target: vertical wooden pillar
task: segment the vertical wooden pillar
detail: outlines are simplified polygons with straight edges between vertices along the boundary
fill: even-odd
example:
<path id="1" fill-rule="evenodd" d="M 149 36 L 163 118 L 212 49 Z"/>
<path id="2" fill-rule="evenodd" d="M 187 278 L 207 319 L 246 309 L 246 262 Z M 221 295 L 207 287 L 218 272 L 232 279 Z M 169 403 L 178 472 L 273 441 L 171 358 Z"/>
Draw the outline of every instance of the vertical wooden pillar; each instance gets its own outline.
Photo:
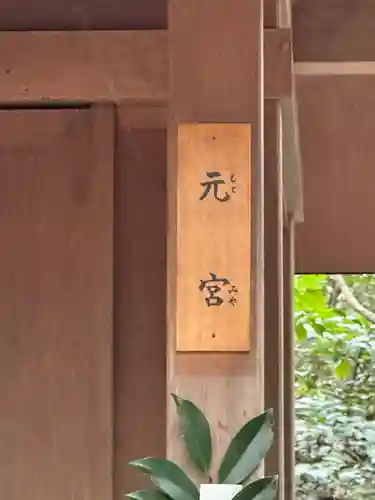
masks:
<path id="1" fill-rule="evenodd" d="M 278 499 L 283 500 L 284 477 L 284 411 L 283 406 L 284 402 L 283 331 L 283 311 L 284 307 L 283 300 L 283 199 L 281 135 L 282 131 L 280 106 L 276 100 L 267 100 L 265 104 L 264 120 L 265 134 L 264 138 L 265 146 L 264 164 L 265 175 L 265 296 L 265 349 L 267 353 L 264 360 L 265 374 L 265 405 L 274 409 L 276 421 L 275 441 L 266 459 L 265 468 L 268 475 L 279 473 L 280 480 Z"/>
<path id="2" fill-rule="evenodd" d="M 215 464 L 226 448 L 231 435 L 245 421 L 264 410 L 263 355 L 263 309 L 264 305 L 263 282 L 263 151 L 262 143 L 263 127 L 263 17 L 262 0 L 169 0 L 170 81 L 168 174 L 169 210 L 168 239 L 168 392 L 175 391 L 183 397 L 187 397 L 203 408 L 212 424 L 214 436 Z M 176 305 L 176 193 L 176 173 L 178 168 L 176 150 L 178 124 L 185 122 L 221 122 L 250 123 L 252 128 L 252 249 L 250 258 L 252 263 L 251 346 L 250 352 L 238 354 L 188 353 L 176 353 L 175 333 Z M 167 456 L 185 466 L 185 457 L 177 431 L 175 411 L 169 397 L 167 420 Z"/>
<path id="3" fill-rule="evenodd" d="M 267 475 L 278 473 L 280 478 L 278 494 L 278 500 L 284 500 L 284 407 L 284 342 L 283 265 L 283 182 L 282 159 L 282 126 L 280 102 L 276 100 L 265 100 L 265 109 L 264 126 L 265 154 L 264 158 L 265 164 L 265 353 L 265 400 L 266 406 L 274 409 L 276 418 L 275 441 L 265 461 L 265 470 Z M 276 0 L 264 0 L 264 28 L 276 29 L 280 24 L 280 2 Z"/>
<path id="4" fill-rule="evenodd" d="M 156 107 L 122 104 L 117 111 L 117 141 L 114 198 L 114 369 L 114 499 L 121 499 L 124 493 L 146 487 L 147 479 L 132 468 L 124 466 L 128 461 L 145 456 L 165 456 L 165 440 L 163 434 L 166 417 L 165 405 L 166 353 L 166 322 L 165 317 L 166 291 L 166 128 L 165 109 Z"/>
<path id="5" fill-rule="evenodd" d="M 284 490 L 286 499 L 295 499 L 295 395 L 294 370 L 295 333 L 294 332 L 294 305 L 293 301 L 294 287 L 294 224 L 293 219 L 289 219 L 284 229 L 284 332 L 284 416 L 285 470 L 285 477 Z"/>

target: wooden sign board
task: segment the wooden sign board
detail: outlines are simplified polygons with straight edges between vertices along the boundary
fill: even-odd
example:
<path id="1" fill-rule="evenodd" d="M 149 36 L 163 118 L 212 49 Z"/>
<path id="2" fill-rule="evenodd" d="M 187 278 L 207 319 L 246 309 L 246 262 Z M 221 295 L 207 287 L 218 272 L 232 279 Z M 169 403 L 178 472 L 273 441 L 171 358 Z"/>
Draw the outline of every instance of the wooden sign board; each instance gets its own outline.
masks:
<path id="1" fill-rule="evenodd" d="M 178 131 L 177 244 L 176 351 L 248 351 L 250 346 L 251 264 L 251 126 L 247 124 L 181 124 Z"/>

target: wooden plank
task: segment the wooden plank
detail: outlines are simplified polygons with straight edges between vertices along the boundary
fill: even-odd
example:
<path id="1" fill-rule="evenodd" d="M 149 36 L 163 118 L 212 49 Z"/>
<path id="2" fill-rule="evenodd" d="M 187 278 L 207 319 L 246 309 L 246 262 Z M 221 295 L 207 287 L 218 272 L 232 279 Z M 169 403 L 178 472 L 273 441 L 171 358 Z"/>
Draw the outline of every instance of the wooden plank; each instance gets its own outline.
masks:
<path id="1" fill-rule="evenodd" d="M 0 32 L 0 103 L 17 103 L 58 101 L 89 102 L 108 101 L 115 102 L 126 99 L 141 100 L 166 101 L 168 93 L 168 51 L 167 32 L 163 31 L 106 32 L 94 31 L 84 31 L 70 32 Z"/>
<path id="2" fill-rule="evenodd" d="M 373 159 L 375 155 L 375 144 L 373 132 L 375 124 L 375 96 L 373 90 L 375 82 L 375 76 L 324 76 L 311 78 L 298 78 L 297 83 L 301 137 L 301 150 L 303 158 L 304 196 L 304 223 L 296 225 L 296 273 L 360 273 L 375 268 L 375 257 L 373 249 L 375 238 L 375 225 L 365 222 L 367 215 L 375 212 L 375 199 L 373 193 L 375 178 Z"/>
<path id="3" fill-rule="evenodd" d="M 262 80 L 260 72 L 263 56 L 262 31 L 262 1 L 237 0 L 234 7 L 232 0 L 169 0 L 170 88 L 168 158 L 168 191 L 169 197 L 168 218 L 168 392 L 174 392 L 191 399 L 205 411 L 213 427 L 213 439 L 215 450 L 213 471 L 217 471 L 218 461 L 224 452 L 234 431 L 248 419 L 264 409 L 263 362 L 263 169 L 262 154 L 263 119 L 262 108 Z M 251 287 L 252 298 L 251 333 L 251 349 L 249 353 L 176 353 L 176 296 L 177 274 L 176 260 L 177 240 L 177 136 L 178 124 L 187 122 L 250 123 L 252 132 L 252 237 L 251 264 L 253 272 Z M 173 403 L 169 402 L 167 418 L 167 456 L 189 469 L 189 465 L 180 437 Z M 202 482 L 208 478 L 197 478 Z"/>
<path id="4" fill-rule="evenodd" d="M 178 158 L 177 195 L 178 199 L 177 230 L 177 292 L 176 347 L 178 351 L 248 351 L 250 346 L 250 288 L 251 276 L 250 265 L 251 243 L 251 126 L 244 124 L 181 124 L 178 130 Z"/>
<path id="5" fill-rule="evenodd" d="M 352 75 L 355 76 L 375 75 L 375 62 L 371 61 L 347 61 L 343 62 L 298 62 L 294 64 L 294 72 L 297 77 L 330 76 L 348 76 Z"/>
<path id="6" fill-rule="evenodd" d="M 265 29 L 281 27 L 290 29 L 292 24 L 292 6 L 297 0 L 264 0 L 264 27 Z"/>
<path id="7" fill-rule="evenodd" d="M 281 109 L 283 128 L 282 142 L 283 158 L 283 186 L 286 212 L 294 217 L 297 222 L 302 222 L 304 218 L 303 174 L 303 160 L 301 151 L 299 117 L 298 102 L 295 81 L 293 78 L 291 96 L 281 100 Z"/>
<path id="8" fill-rule="evenodd" d="M 266 101 L 264 110 L 265 142 L 264 160 L 265 164 L 265 264 L 265 350 L 267 354 L 264 359 L 265 381 L 265 406 L 274 410 L 276 424 L 274 443 L 265 461 L 265 470 L 267 475 L 279 474 L 280 480 L 277 500 L 284 500 L 284 366 L 283 337 L 284 333 L 283 314 L 284 309 L 283 286 L 283 215 L 282 148 L 282 122 L 280 106 L 276 101 Z"/>
<path id="9" fill-rule="evenodd" d="M 52 498 L 59 500 L 88 497 L 93 499 L 112 498 L 112 349 L 112 344 L 113 188 L 113 110 L 100 108 L 91 110 L 0 111 L 0 239 L 0 364 L 1 378 L 0 428 L 1 492 L 8 500 Z M 31 138 L 40 135 L 35 143 L 27 139 Z"/>
<path id="10" fill-rule="evenodd" d="M 166 103 L 169 95 L 168 85 L 169 73 L 168 32 L 163 30 L 153 31 L 110 31 L 0 32 L 0 104 L 28 104 L 56 102 L 121 102 L 125 100 L 153 103 Z M 289 78 L 285 64 L 288 58 L 288 51 L 279 43 L 276 35 L 265 31 L 265 44 L 270 50 L 265 91 L 265 97 L 274 97 L 276 92 L 284 92 Z"/>
<path id="11" fill-rule="evenodd" d="M 279 27 L 282 28 L 286 28 L 291 29 L 292 27 L 292 8 L 294 4 L 295 4 L 297 0 L 279 0 L 278 9 L 278 13 Z"/>
<path id="12" fill-rule="evenodd" d="M 119 106 L 119 118 L 122 130 L 133 130 L 137 129 L 156 130 L 160 129 L 164 130 L 164 135 L 167 128 L 167 108 L 166 103 L 157 104 L 126 102 L 122 102 Z M 164 156 L 164 161 L 166 161 Z"/>
<path id="13" fill-rule="evenodd" d="M 292 91 L 292 60 L 291 37 L 291 33 L 290 29 L 266 29 L 264 39 L 264 85 L 267 90 L 266 99 L 279 99 L 291 95 Z"/>
<path id="14" fill-rule="evenodd" d="M 0 30 L 28 31 L 35 30 L 130 30 L 148 29 L 158 30 L 167 28 L 167 0 L 141 0 L 124 2 L 123 0 L 108 0 L 104 3 L 100 0 L 66 0 L 62 2 L 55 0 L 0 0 Z"/>
<path id="15" fill-rule="evenodd" d="M 375 61 L 375 45 L 373 41 L 375 10 L 375 2 L 371 0 L 357 0 L 353 1 L 337 0 L 298 0 L 293 10 L 293 36 L 295 57 L 296 61 L 305 62 L 309 61 L 314 62 Z"/>
<path id="16" fill-rule="evenodd" d="M 278 26 L 278 16 L 279 4 L 279 0 L 264 0 L 264 7 L 263 5 L 264 12 L 263 16 L 264 28 L 266 29 L 273 28 L 277 28 Z"/>
<path id="17" fill-rule="evenodd" d="M 92 356 L 90 370 L 86 377 L 90 386 L 87 397 L 89 414 L 88 420 L 96 414 L 96 422 L 86 424 L 86 450 L 92 491 L 85 485 L 84 490 L 93 500 L 113 496 L 113 402 L 114 368 L 113 351 L 114 347 L 113 330 L 113 287 L 114 249 L 113 242 L 114 220 L 114 195 L 113 191 L 115 158 L 115 108 L 110 104 L 94 104 L 89 111 L 89 122 L 86 127 L 91 132 L 84 146 L 91 152 L 90 164 L 91 172 L 80 163 L 79 168 L 86 173 L 86 189 L 76 173 L 76 194 L 81 197 L 91 189 L 92 195 L 92 213 L 86 227 L 89 234 L 85 243 L 87 247 L 86 252 L 91 254 L 89 259 L 82 250 L 81 259 L 87 259 L 86 267 L 80 263 L 85 274 L 80 297 L 84 295 L 85 289 L 91 286 L 90 292 L 86 291 L 87 299 L 92 301 L 87 306 L 87 321 L 96 326 L 82 325 L 80 335 L 83 331 L 90 332 L 90 341 Z M 95 272 L 95 278 L 90 282 L 88 276 Z M 96 392 L 98 401 L 95 402 L 92 394 Z M 102 459 L 92 459 L 97 455 L 102 455 Z M 85 238 L 84 230 L 80 238 Z M 76 273 L 72 279 L 76 280 Z"/>
<path id="18" fill-rule="evenodd" d="M 161 109 L 148 110 L 147 115 L 143 106 L 131 107 L 122 104 L 118 110 L 117 125 L 117 148 L 115 180 L 115 218 L 114 257 L 115 261 L 114 290 L 115 379 L 114 394 L 114 498 L 121 498 L 124 493 L 148 487 L 147 478 L 125 465 L 128 461 L 145 456 L 165 457 L 166 453 L 165 429 L 166 425 L 166 251 L 167 214 L 166 171 L 166 128 L 160 128 L 158 121 Z M 137 396 L 133 395 L 136 386 Z"/>

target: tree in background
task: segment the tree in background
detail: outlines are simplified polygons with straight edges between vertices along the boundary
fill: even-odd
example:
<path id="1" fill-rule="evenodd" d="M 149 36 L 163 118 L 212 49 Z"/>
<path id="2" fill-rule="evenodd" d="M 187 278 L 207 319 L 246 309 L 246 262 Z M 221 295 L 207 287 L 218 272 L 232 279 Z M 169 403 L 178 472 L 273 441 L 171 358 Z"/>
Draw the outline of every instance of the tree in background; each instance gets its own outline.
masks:
<path id="1" fill-rule="evenodd" d="M 362 500 L 375 499 L 375 275 L 342 276 L 338 275 L 303 275 L 295 278 L 296 375 L 296 460 L 297 498 L 311 500 L 348 499 Z"/>

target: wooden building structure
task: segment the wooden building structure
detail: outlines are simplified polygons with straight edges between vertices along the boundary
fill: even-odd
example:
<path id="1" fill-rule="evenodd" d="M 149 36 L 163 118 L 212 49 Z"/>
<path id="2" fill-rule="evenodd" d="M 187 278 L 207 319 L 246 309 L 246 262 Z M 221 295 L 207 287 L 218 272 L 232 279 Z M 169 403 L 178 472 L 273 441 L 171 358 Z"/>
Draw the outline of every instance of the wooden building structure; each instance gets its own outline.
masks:
<path id="1" fill-rule="evenodd" d="M 375 201 L 372 191 L 375 114 L 375 46 L 373 42 L 375 7 L 373 0 L 271 0 L 48 0 L 0 0 L 0 441 L 0 493 L 6 500 L 113 500 L 142 485 L 144 480 L 126 467 L 127 460 L 146 455 L 167 456 L 185 464 L 169 394 L 173 390 L 201 405 L 214 425 L 216 452 L 222 452 L 237 425 L 269 405 L 275 409 L 277 420 L 276 443 L 264 467 L 281 475 L 280 500 L 294 498 L 293 400 L 294 388 L 292 283 L 294 272 L 357 272 L 374 270 L 374 228 L 365 223 Z M 241 124 L 251 126 L 251 247 L 249 258 L 251 301 L 250 348 L 244 352 L 181 352 L 176 349 L 178 259 L 179 127 L 183 124 Z"/>

